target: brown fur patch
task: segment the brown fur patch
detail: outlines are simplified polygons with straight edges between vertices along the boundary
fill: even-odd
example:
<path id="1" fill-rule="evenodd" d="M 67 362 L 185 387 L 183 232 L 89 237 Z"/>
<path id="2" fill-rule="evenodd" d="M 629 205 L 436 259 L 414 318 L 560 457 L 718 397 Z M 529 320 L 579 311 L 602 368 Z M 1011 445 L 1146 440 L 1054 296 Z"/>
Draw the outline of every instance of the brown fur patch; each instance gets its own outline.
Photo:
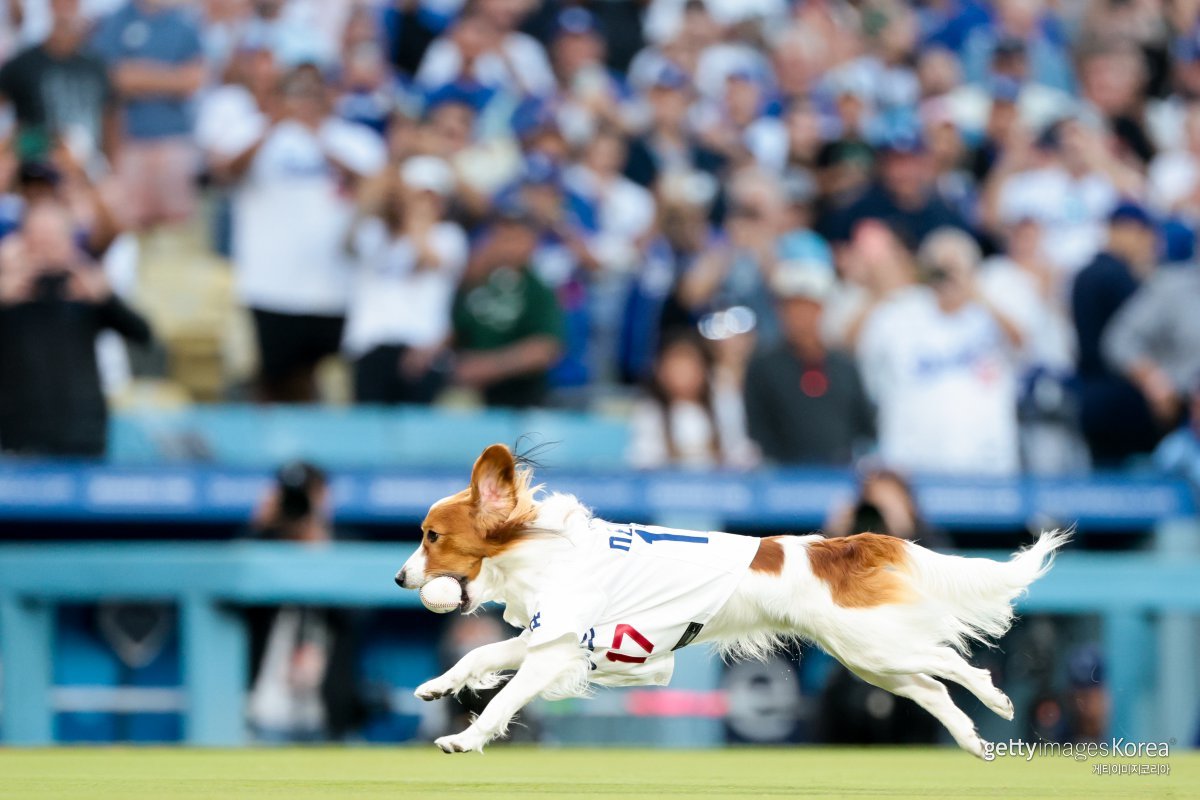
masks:
<path id="1" fill-rule="evenodd" d="M 911 590 L 904 575 L 908 566 L 905 540 L 869 532 L 851 536 L 813 541 L 806 545 L 812 573 L 829 586 L 834 602 L 841 607 L 862 608 L 903 602 L 911 597 Z"/>
<path id="2" fill-rule="evenodd" d="M 782 571 L 784 560 L 784 554 L 780 536 L 759 539 L 758 550 L 750 564 L 750 570 L 778 576 Z"/>
<path id="3" fill-rule="evenodd" d="M 426 537 L 422 545 L 426 555 L 426 572 L 428 576 L 449 575 L 474 579 L 478 576 L 483 559 L 498 555 L 519 540 L 522 533 L 532 525 L 537 513 L 530 471 L 516 467 L 510 451 L 501 444 L 487 448 L 476 463 L 471 486 L 437 503 L 431 508 L 421 526 Z M 436 542 L 428 542 L 428 534 L 431 530 L 439 535 Z M 490 485 L 481 493 L 481 483 L 485 479 Z M 488 504 L 490 510 L 485 513 L 481 507 Z"/>

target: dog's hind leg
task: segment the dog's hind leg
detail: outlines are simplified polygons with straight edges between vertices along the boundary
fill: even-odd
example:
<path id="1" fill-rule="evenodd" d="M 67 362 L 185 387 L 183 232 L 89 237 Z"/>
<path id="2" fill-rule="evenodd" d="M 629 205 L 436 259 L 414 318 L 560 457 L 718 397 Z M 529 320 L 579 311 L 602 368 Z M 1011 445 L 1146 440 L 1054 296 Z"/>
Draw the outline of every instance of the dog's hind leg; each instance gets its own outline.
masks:
<path id="1" fill-rule="evenodd" d="M 960 747 L 979 758 L 984 758 L 984 743 L 977 733 L 973 721 L 952 700 L 945 685 L 925 674 L 899 674 L 871 672 L 850 667 L 853 672 L 867 682 L 900 696 L 913 700 L 942 723 Z"/>
<path id="2" fill-rule="evenodd" d="M 931 664 L 921 671 L 955 682 L 967 689 L 990 709 L 1005 720 L 1011 721 L 1014 716 L 1014 707 L 1008 696 L 994 685 L 991 674 L 987 670 L 973 666 L 951 648 L 945 647 L 937 650 Z"/>

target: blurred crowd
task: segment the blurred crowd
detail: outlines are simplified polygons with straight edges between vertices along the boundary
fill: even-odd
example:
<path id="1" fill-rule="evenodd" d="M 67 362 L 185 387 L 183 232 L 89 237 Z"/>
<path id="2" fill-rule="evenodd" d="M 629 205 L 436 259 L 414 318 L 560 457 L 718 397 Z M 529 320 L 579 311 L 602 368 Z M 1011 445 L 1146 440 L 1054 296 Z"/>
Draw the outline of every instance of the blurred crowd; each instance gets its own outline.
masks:
<path id="1" fill-rule="evenodd" d="M 125 296 L 145 237 L 201 220 L 210 248 L 232 264 L 238 304 L 253 318 L 257 400 L 275 403 L 321 402 L 316 366 L 331 356 L 345 361 L 359 404 L 431 403 L 465 391 L 490 406 L 588 408 L 613 398 L 630 406 L 634 466 L 846 465 L 868 454 L 899 470 L 981 474 L 1060 473 L 1128 463 L 1173 433 L 1160 459 L 1200 473 L 1200 425 L 1185 427 L 1200 399 L 1200 275 L 1193 236 L 1200 211 L 1200 0 L 239 0 L 9 0 L 0 5 L 0 93 L 8 109 L 0 182 L 0 446 L 9 451 L 96 454 L 104 451 L 104 403 L 94 339 L 104 329 L 144 342 L 152 333 Z"/>

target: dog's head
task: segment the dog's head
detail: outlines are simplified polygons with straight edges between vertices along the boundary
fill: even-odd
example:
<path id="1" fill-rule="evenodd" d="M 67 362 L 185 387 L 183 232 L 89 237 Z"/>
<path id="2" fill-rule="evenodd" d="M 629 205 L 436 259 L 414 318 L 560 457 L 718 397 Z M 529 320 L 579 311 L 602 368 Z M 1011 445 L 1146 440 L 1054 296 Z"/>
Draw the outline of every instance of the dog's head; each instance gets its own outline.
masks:
<path id="1" fill-rule="evenodd" d="M 485 449 L 475 462 L 469 487 L 434 503 L 421 525 L 423 536 L 421 544 L 396 575 L 396 583 L 404 588 L 418 589 L 433 577 L 450 576 L 458 579 L 462 587 L 462 611 L 472 611 L 482 600 L 475 584 L 480 574 L 484 560 L 501 554 L 515 543 L 534 520 L 537 509 L 529 483 L 531 476 L 528 470 L 519 468 L 510 449 L 502 444 L 495 444 Z"/>

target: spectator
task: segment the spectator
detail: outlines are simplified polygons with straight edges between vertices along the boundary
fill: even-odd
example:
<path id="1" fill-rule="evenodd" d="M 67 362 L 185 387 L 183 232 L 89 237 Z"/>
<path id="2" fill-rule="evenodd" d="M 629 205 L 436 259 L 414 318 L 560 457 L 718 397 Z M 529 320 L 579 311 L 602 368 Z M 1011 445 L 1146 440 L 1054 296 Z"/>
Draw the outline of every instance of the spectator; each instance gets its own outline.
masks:
<path id="1" fill-rule="evenodd" d="M 921 511 L 915 492 L 911 484 L 901 473 L 881 467 L 870 467 L 860 476 L 857 494 L 851 502 L 831 510 L 825 526 L 826 535 L 832 537 L 848 536 L 863 532 L 875 532 L 911 541 L 916 541 L 927 547 L 942 549 L 946 546 L 944 534 L 929 525 Z"/>
<path id="2" fill-rule="evenodd" d="M 385 157 L 384 146 L 373 131 L 330 117 L 328 95 L 320 72 L 313 66 L 300 66 L 281 79 L 266 112 L 252 118 L 250 131 L 235 154 L 226 153 L 213 167 L 219 175 L 235 181 L 233 258 L 240 298 L 253 310 L 260 358 L 258 387 L 260 399 L 269 402 L 311 402 L 317 398 L 313 372 L 319 360 L 340 350 L 350 276 L 343 245 L 354 208 L 346 193 L 361 178 L 381 170 Z"/>
<path id="3" fill-rule="evenodd" d="M 1108 365 L 1113 371 L 1123 376 L 1140 391 L 1160 427 L 1168 430 L 1180 422 L 1187 393 L 1200 373 L 1200 280 L 1200 265 L 1191 265 L 1157 269 L 1116 312 L 1102 334 L 1101 348 Z"/>
<path id="4" fill-rule="evenodd" d="M 834 241 L 846 241 L 858 221 L 868 218 L 883 220 L 904 238 L 919 243 L 934 230 L 943 227 L 969 229 L 966 221 L 940 198 L 935 190 L 934 173 L 925 142 L 918 131 L 900 131 L 887 140 L 881 148 L 878 183 L 870 188 L 861 198 L 838 213 L 832 220 L 826 236 Z"/>
<path id="5" fill-rule="evenodd" d="M 357 653 L 355 616 L 342 609 L 291 605 L 280 608 L 249 608 L 246 613 L 250 636 L 251 685 L 246 710 L 254 734 L 263 741 L 313 741 L 342 739 L 363 721 L 365 711 L 356 665 Z M 275 482 L 256 510 L 250 531 L 258 539 L 291 542 L 311 547 L 325 546 L 334 539 L 328 477 L 321 469 L 305 462 L 293 462 L 278 469 Z"/>
<path id="6" fill-rule="evenodd" d="M 1148 453 L 1159 439 L 1159 431 L 1143 394 L 1125 377 L 1112 369 L 1103 357 L 1101 345 L 1105 332 L 1114 316 L 1136 291 L 1140 283 L 1148 277 L 1155 266 L 1156 236 L 1152 220 L 1141 206 L 1126 201 L 1111 213 L 1107 246 L 1076 278 L 1072 287 L 1071 303 L 1078 344 L 1077 372 L 1081 407 L 1081 427 L 1095 461 L 1099 464 L 1115 464 L 1136 453 Z M 1164 411 L 1170 400 L 1169 386 L 1152 385 L 1151 389 Z"/>
<path id="7" fill-rule="evenodd" d="M 625 102 L 628 94 L 622 78 L 605 67 L 605 40 L 595 15 L 585 8 L 576 6 L 563 9 L 557 17 L 551 48 L 552 61 L 560 85 L 559 100 L 563 105 L 562 114 L 568 121 L 568 127 L 580 138 L 588 137 L 588 132 L 607 127 L 623 130 L 626 124 Z"/>
<path id="8" fill-rule="evenodd" d="M 554 74 L 545 50 L 539 42 L 517 29 L 527 10 L 525 3 L 511 0 L 478 0 L 467 6 L 447 32 L 432 43 L 425 54 L 415 78 L 417 85 L 428 91 L 462 81 L 519 96 L 530 95 L 546 98 L 554 92 L 556 85 Z"/>
<path id="9" fill-rule="evenodd" d="M 787 222 L 785 199 L 781 186 L 772 174 L 752 168 L 738 173 L 730 187 L 731 204 L 725 224 L 727 241 L 706 251 L 681 280 L 679 298 L 692 313 L 741 305 L 749 308 L 755 313 L 760 346 L 769 346 L 777 342 L 779 334 L 768 287 L 778 261 L 777 240 Z"/>
<path id="10" fill-rule="evenodd" d="M 655 221 L 655 201 L 650 192 L 621 174 L 626 154 L 624 139 L 615 129 L 605 128 L 596 132 L 584 149 L 579 162 L 565 172 L 563 182 L 568 191 L 579 203 L 581 216 L 592 220 L 593 230 L 586 234 L 585 252 L 578 261 L 591 269 L 587 285 L 590 374 L 602 378 L 614 375 L 618 358 L 616 349 L 627 297 L 644 262 L 642 247 Z"/>
<path id="11" fill-rule="evenodd" d="M 357 224 L 351 234 L 351 246 L 360 263 L 347 314 L 344 349 L 355 361 L 355 396 L 359 403 L 431 403 L 444 382 L 444 366 L 438 363 L 449 345 L 451 308 L 456 288 L 467 263 L 467 237 L 457 224 L 444 220 L 446 203 L 454 189 L 454 173 L 443 160 L 430 156 L 414 156 L 404 163 L 398 173 L 385 180 L 380 206 Z"/>
<path id="12" fill-rule="evenodd" d="M 629 461 L 635 468 L 644 469 L 677 466 L 692 468 L 709 468 L 717 466 L 747 467 L 757 460 L 757 451 L 746 435 L 745 415 L 740 396 L 734 387 L 715 379 L 712 353 L 703 341 L 692 331 L 679 331 L 667 336 L 660 351 L 648 397 L 639 403 L 633 414 Z"/>
<path id="13" fill-rule="evenodd" d="M 628 383 L 640 383 L 649 378 L 651 368 L 659 347 L 659 336 L 662 332 L 695 324 L 699 319 L 682 306 L 678 297 L 678 277 L 688 271 L 715 236 L 710 220 L 710 211 L 718 190 L 716 180 L 704 172 L 689 170 L 665 174 L 657 187 L 657 219 L 646 237 L 643 260 L 626 303 L 620 347 L 621 378 Z"/>
<path id="14" fill-rule="evenodd" d="M 117 160 L 117 170 L 125 190 L 129 216 L 136 227 L 147 228 L 162 223 L 179 223 L 190 219 L 194 209 L 195 155 L 189 103 L 206 81 L 207 71 L 198 29 L 185 10 L 169 0 L 132 0 L 101 23 L 92 42 L 96 51 L 107 64 L 122 105 L 124 138 Z"/>
<path id="15" fill-rule="evenodd" d="M 1035 142 L 1030 142 L 1023 128 L 1014 129 L 983 191 L 980 206 L 981 221 L 993 232 L 1002 232 L 1006 226 L 1026 217 L 1036 219 L 1045 230 L 1053 230 L 1056 234 L 1047 241 L 1047 255 L 1058 270 L 1061 282 L 1066 283 L 1104 247 L 1104 222 L 1122 194 L 1139 196 L 1143 182 L 1139 174 L 1116 159 L 1110 151 L 1104 132 L 1092 129 L 1072 118 L 1044 130 Z"/>
<path id="16" fill-rule="evenodd" d="M 151 333 L 145 321 L 114 295 L 101 269 L 77 247 L 73 221 L 62 204 L 46 199 L 31 208 L 18 232 L 5 238 L 0 247 L 0 386 L 0 446 L 9 453 L 98 457 L 105 453 L 107 438 L 107 408 L 101 386 L 95 346 L 98 332 L 111 328 L 134 342 L 148 343 Z"/>
<path id="17" fill-rule="evenodd" d="M 646 93 L 650 117 L 648 131 L 630 143 L 625 172 L 630 179 L 646 187 L 654 187 L 660 174 L 667 172 L 679 172 L 693 169 L 713 173 L 720 172 L 725 162 L 722 156 L 700 144 L 689 131 L 688 112 L 691 100 L 690 78 L 682 69 L 668 62 L 660 67 Z"/>
<path id="18" fill-rule="evenodd" d="M 822 309 L 832 287 L 832 270 L 827 264 L 783 263 L 771 281 L 782 333 L 782 342 L 756 356 L 751 362 L 746 380 L 745 401 L 749 432 L 767 459 L 780 464 L 802 464 L 847 465 L 869 442 L 874 433 L 874 416 L 853 359 L 842 353 L 825 347 L 820 334 Z"/>
<path id="19" fill-rule="evenodd" d="M 454 373 L 457 383 L 480 391 L 487 405 L 521 407 L 543 404 L 548 397 L 550 369 L 560 357 L 564 340 L 563 314 L 552 291 L 533 273 L 531 263 L 539 239 L 538 224 L 528 209 L 517 200 L 503 205 L 486 237 L 473 256 L 466 280 L 458 293 L 453 310 L 454 343 L 458 357 Z"/>
<path id="20" fill-rule="evenodd" d="M 1035 219 L 1024 219 L 1011 226 L 1004 240 L 1005 252 L 991 257 L 984 263 L 979 282 L 981 292 L 1006 313 L 1020 328 L 1024 342 L 1019 355 L 1020 404 L 1019 409 L 1022 461 L 1028 471 L 1044 474 L 1078 471 L 1088 466 L 1087 450 L 1078 433 L 1077 411 L 1070 388 L 1075 362 L 1075 336 L 1054 268 L 1045 257 L 1043 244 L 1046 234 Z"/>
<path id="21" fill-rule="evenodd" d="M 1019 52 L 1029 58 L 1030 80 L 1066 92 L 1072 91 L 1075 83 L 1069 58 L 1061 43 L 1046 33 L 1049 27 L 1044 0 L 1000 0 L 995 3 L 997 17 L 995 25 L 976 27 L 964 45 L 964 63 L 968 80 L 978 83 L 987 77 L 986 66 L 997 51 Z"/>
<path id="22" fill-rule="evenodd" d="M 12 105 L 15 114 L 18 158 L 28 161 L 42 161 L 49 157 L 58 141 L 68 141 L 86 163 L 93 154 L 102 154 L 113 160 L 117 141 L 116 96 L 103 62 L 86 52 L 84 47 L 90 28 L 80 13 L 80 0 L 55 0 L 51 5 L 53 23 L 45 41 L 22 50 L 0 68 L 0 95 Z"/>
<path id="23" fill-rule="evenodd" d="M 1159 211 L 1166 214 L 1178 215 L 1193 226 L 1200 221 L 1200 99 L 1191 102 L 1184 119 L 1184 134 L 1182 146 L 1159 154 L 1150 165 L 1148 176 L 1150 196 Z"/>
<path id="24" fill-rule="evenodd" d="M 867 219 L 856 225 L 850 242 L 840 248 L 839 266 L 842 280 L 832 291 L 826 301 L 822 317 L 822 336 L 829 347 L 850 352 L 855 349 L 863 327 L 873 312 L 884 303 L 897 298 L 912 288 L 916 281 L 916 271 L 912 254 L 893 229 L 879 220 Z"/>
<path id="25" fill-rule="evenodd" d="M 907 470 L 944 473 L 1015 474 L 1019 467 L 1016 409 L 1016 355 L 1023 343 L 1019 327 L 978 291 L 976 272 L 980 258 L 979 248 L 967 234 L 952 228 L 938 231 L 922 243 L 918 259 L 928 288 L 914 289 L 877 308 L 866 321 L 858 345 L 860 367 L 879 409 L 879 450 L 886 464 Z"/>

